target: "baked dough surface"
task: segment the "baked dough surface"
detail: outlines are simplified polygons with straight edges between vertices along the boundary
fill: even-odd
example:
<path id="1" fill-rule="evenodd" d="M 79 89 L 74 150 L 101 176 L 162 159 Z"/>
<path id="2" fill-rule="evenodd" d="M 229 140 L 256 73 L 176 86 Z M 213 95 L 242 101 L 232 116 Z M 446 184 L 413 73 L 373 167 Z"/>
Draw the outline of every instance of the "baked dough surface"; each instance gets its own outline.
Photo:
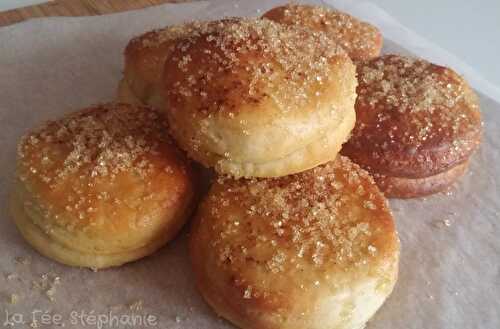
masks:
<path id="1" fill-rule="evenodd" d="M 69 115 L 57 121 L 48 122 L 25 135 L 19 144 L 15 186 L 13 190 L 12 207 L 14 219 L 24 237 L 42 254 L 69 265 L 99 268 L 118 265 L 150 254 L 176 235 L 189 215 L 195 195 L 195 177 L 190 165 L 166 134 L 166 128 L 160 114 L 152 109 L 123 104 L 104 104 L 88 108 Z"/>
<path id="2" fill-rule="evenodd" d="M 339 156 L 335 161 L 298 174 L 272 179 L 239 179 L 219 178 L 201 204 L 192 227 L 190 239 L 190 252 L 198 287 L 203 296 L 218 314 L 244 329 L 255 328 L 313 329 L 318 328 L 361 328 L 382 304 L 393 288 L 397 278 L 399 251 L 399 243 L 393 219 L 386 200 L 370 176 L 347 158 Z"/>
<path id="3" fill-rule="evenodd" d="M 438 174 L 466 161 L 480 143 L 482 130 L 481 116 L 477 98 L 464 79 L 451 69 L 421 60 L 395 55 L 385 55 L 375 59 L 358 63 L 357 69 L 359 84 L 357 91 L 356 109 L 357 121 L 350 140 L 344 145 L 342 153 L 371 172 L 393 177 L 408 178 L 422 178 Z"/>
<path id="4" fill-rule="evenodd" d="M 277 177 L 299 172 L 334 159 L 342 143 L 346 140 L 355 120 L 354 106 L 356 82 L 354 65 L 345 52 L 323 33 L 292 26 L 284 26 L 266 19 L 229 19 L 214 23 L 211 27 L 177 43 L 170 60 L 165 63 L 164 80 L 165 107 L 172 134 L 181 147 L 195 160 L 221 173 L 241 177 Z"/>
<path id="5" fill-rule="evenodd" d="M 341 45 L 353 60 L 363 60 L 373 58 L 380 55 L 383 42 L 383 38 L 379 30 L 374 26 L 368 23 L 362 21 L 346 13 L 326 7 L 306 5 L 288 4 L 287 5 L 274 8 L 265 13 L 262 17 L 267 18 L 286 25 L 295 25 L 309 28 L 314 31 L 323 31 L 331 38 Z"/>

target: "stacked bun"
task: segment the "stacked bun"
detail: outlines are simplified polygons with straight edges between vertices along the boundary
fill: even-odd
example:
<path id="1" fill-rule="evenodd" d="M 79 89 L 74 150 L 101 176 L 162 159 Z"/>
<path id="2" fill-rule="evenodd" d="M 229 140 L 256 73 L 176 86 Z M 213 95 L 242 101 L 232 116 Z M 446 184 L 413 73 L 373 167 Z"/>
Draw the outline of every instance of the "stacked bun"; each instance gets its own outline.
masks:
<path id="1" fill-rule="evenodd" d="M 372 173 L 380 188 L 390 197 L 408 198 L 422 196 L 442 191 L 451 185 L 466 171 L 469 159 L 480 143 L 482 127 L 477 97 L 468 85 L 466 81 L 451 69 L 422 60 L 396 55 L 386 55 L 358 63 L 358 85 L 356 106 L 357 122 L 351 138 L 341 152 Z"/>
<path id="2" fill-rule="evenodd" d="M 156 108 L 162 108 L 163 104 L 163 99 L 160 88 L 162 81 L 164 63 L 170 58 L 177 40 L 198 33 L 202 28 L 206 28 L 207 23 L 197 22 L 193 22 L 183 25 L 171 26 L 161 29 L 151 31 L 132 39 L 128 44 L 124 52 L 125 63 L 124 68 L 123 77 L 119 84 L 117 97 L 118 101 L 136 104 L 149 105 Z"/>
<path id="3" fill-rule="evenodd" d="M 105 104 L 87 109 L 48 124 L 24 137 L 20 144 L 13 212 L 17 225 L 27 240 L 41 253 L 66 264 L 99 268 L 114 266 L 146 256 L 171 239 L 186 220 L 198 194 L 194 171 L 185 156 L 214 172 L 214 178 L 195 215 L 190 237 L 190 254 L 199 291 L 218 314 L 242 328 L 339 328 L 362 328 L 390 294 L 398 277 L 399 241 L 391 211 L 384 196 L 413 197 L 440 191 L 460 177 L 480 140 L 481 126 L 477 100 L 465 81 L 452 70 L 420 60 L 393 55 L 379 57 L 383 39 L 378 29 L 349 15 L 323 7 L 287 5 L 269 10 L 262 18 L 231 18 L 210 22 L 195 22 L 152 31 L 131 40 L 126 48 L 124 76 L 118 88 L 118 100 L 130 103 Z"/>
<path id="4" fill-rule="evenodd" d="M 323 33 L 312 33 L 302 28 L 284 26 L 266 19 L 231 19 L 221 21 L 213 27 L 179 41 L 164 68 L 164 85 L 165 109 L 173 136 L 190 157 L 221 174 L 227 174 L 237 177 L 278 177 L 303 171 L 334 159 L 354 126 L 355 118 L 354 106 L 356 82 L 355 67 L 345 52 Z"/>
<path id="5" fill-rule="evenodd" d="M 143 257 L 152 253 L 174 237 L 183 225 L 192 211 L 196 193 L 195 175 L 189 163 L 165 132 L 166 127 L 157 112 L 151 109 L 124 104 L 102 104 L 73 113 L 55 121 L 48 122 L 25 135 L 19 144 L 15 187 L 12 196 L 11 208 L 15 223 L 26 240 L 42 254 L 67 265 L 87 267 L 97 269 L 120 265 Z"/>
<path id="6" fill-rule="evenodd" d="M 399 243 L 392 215 L 383 196 L 370 176 L 346 157 L 338 156 L 336 160 L 301 173 L 278 178 L 262 179 L 246 179 L 220 178 L 215 182 L 199 209 L 193 225 L 190 240 L 190 251 L 198 286 L 202 295 L 218 314 L 242 328 L 361 328 L 383 303 L 394 287 L 398 275 Z"/>
<path id="7" fill-rule="evenodd" d="M 308 28 L 314 31 L 320 31 L 324 32 L 344 49 L 354 61 L 369 59 L 380 55 L 383 42 L 383 37 L 376 27 L 368 23 L 361 21 L 354 17 L 346 13 L 329 8 L 318 6 L 291 4 L 286 5 L 274 8 L 265 13 L 263 17 L 283 24 L 304 27 Z"/>

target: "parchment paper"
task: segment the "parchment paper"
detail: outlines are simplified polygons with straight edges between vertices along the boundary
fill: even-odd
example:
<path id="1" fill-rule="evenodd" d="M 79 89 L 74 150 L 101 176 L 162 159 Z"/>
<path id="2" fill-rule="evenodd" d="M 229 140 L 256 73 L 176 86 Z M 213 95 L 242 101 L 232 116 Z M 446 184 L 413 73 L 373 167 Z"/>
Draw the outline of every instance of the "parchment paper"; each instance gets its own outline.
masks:
<path id="1" fill-rule="evenodd" d="M 195 289 L 186 251 L 186 228 L 176 240 L 152 256 L 120 268 L 98 272 L 62 266 L 37 254 L 22 239 L 11 222 L 7 209 L 8 192 L 14 169 L 16 143 L 19 137 L 31 127 L 43 121 L 94 103 L 112 99 L 121 74 L 123 48 L 131 37 L 150 29 L 193 19 L 211 19 L 230 15 L 255 16 L 283 1 L 224 1 L 159 6 L 139 11 L 99 17 L 38 19 L 0 29 L 0 326 L 11 323 L 15 328 L 29 327 L 35 319 L 39 328 L 56 328 L 63 323 L 66 328 L 187 328 L 191 329 L 232 328 L 230 324 L 218 318 L 201 299 Z M 445 328 L 500 328 L 500 166 L 499 89 L 483 80 L 472 68 L 411 32 L 373 4 L 363 2 L 325 1 L 374 23 L 381 28 L 386 38 L 384 52 L 414 53 L 439 63 L 447 64 L 465 75 L 480 93 L 485 133 L 481 149 L 474 155 L 469 173 L 449 192 L 422 199 L 406 201 L 391 201 L 402 244 L 400 275 L 395 291 L 368 325 L 369 329 L 413 328 L 418 329 Z M 130 322 L 132 314 L 153 316 L 154 321 L 134 326 Z M 120 315 L 119 322 L 102 323 L 114 315 Z M 48 300 L 47 291 L 54 285 L 54 301 Z M 52 317 L 43 324 L 41 314 L 46 311 Z M 17 294 L 18 303 L 10 304 L 11 294 Z M 86 314 L 100 315 L 100 322 Z M 60 284 L 54 283 L 56 275 L 60 277 Z"/>

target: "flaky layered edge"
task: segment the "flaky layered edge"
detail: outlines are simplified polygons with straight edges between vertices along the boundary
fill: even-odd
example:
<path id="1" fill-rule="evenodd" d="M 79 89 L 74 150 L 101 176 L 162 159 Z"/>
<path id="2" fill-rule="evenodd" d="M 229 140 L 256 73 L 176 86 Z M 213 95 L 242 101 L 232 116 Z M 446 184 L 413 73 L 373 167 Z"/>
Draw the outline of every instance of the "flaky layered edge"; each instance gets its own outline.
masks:
<path id="1" fill-rule="evenodd" d="M 81 250 L 84 248 L 73 248 L 63 240 L 54 235 L 54 231 L 51 227 L 55 228 L 57 226 L 50 224 L 53 218 L 48 218 L 40 211 L 36 210 L 36 207 L 30 207 L 29 212 L 25 206 L 25 203 L 29 197 L 29 192 L 24 186 L 23 182 L 16 180 L 15 185 L 10 193 L 9 208 L 11 216 L 16 226 L 23 237 L 32 247 L 45 257 L 52 259 L 58 262 L 69 266 L 84 267 L 95 269 L 101 269 L 119 266 L 140 259 L 153 253 L 159 249 L 176 236 L 193 210 L 191 205 L 195 197 L 194 194 L 185 199 L 184 204 L 180 206 L 172 222 L 176 224 L 168 227 L 160 232 L 153 238 L 139 246 L 132 246 L 128 249 L 105 252 L 93 252 Z M 57 231 L 64 234 L 73 234 L 58 226 Z M 40 223 L 45 223 L 46 227 L 40 226 Z M 78 243 L 76 236 L 75 243 Z"/>

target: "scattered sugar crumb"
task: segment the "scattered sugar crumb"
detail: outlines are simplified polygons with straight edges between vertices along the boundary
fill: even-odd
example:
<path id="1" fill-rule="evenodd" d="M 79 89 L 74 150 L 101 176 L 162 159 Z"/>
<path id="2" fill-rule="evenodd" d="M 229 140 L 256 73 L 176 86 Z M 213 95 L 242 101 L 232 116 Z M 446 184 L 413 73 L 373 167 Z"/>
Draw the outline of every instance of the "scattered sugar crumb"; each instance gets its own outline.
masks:
<path id="1" fill-rule="evenodd" d="M 61 278 L 56 273 L 50 272 L 41 275 L 39 280 L 32 280 L 32 288 L 40 291 L 52 302 L 54 303 L 57 290 L 57 286 L 61 284 Z"/>
<path id="2" fill-rule="evenodd" d="M 30 265 L 31 263 L 31 259 L 28 257 L 16 257 L 15 259 L 15 263 L 21 265 Z"/>
<path id="3" fill-rule="evenodd" d="M 12 295 L 11 293 L 9 300 L 10 304 L 14 305 L 17 304 L 20 299 L 20 296 L 17 294 L 13 293 Z"/>
<path id="4" fill-rule="evenodd" d="M 10 281 L 14 280 L 19 279 L 19 276 L 17 274 L 13 273 L 10 273 L 6 275 L 6 279 Z"/>
<path id="5" fill-rule="evenodd" d="M 442 219 L 440 219 L 434 222 L 433 225 L 438 228 L 444 228 L 451 227 L 452 225 L 452 221 L 450 219 L 446 218 Z"/>
<path id="6" fill-rule="evenodd" d="M 368 252 L 372 255 L 373 255 L 377 252 L 377 248 L 376 247 L 372 245 L 368 245 L 367 250 L 368 248 Z"/>
<path id="7" fill-rule="evenodd" d="M 55 297 L 56 291 L 55 287 L 49 287 L 51 288 L 47 289 L 45 293 L 48 299 L 52 302 L 56 301 L 55 300 Z"/>
<path id="8" fill-rule="evenodd" d="M 243 297 L 245 299 L 250 299 L 252 296 L 252 288 L 253 287 L 249 286 L 245 289 Z"/>

